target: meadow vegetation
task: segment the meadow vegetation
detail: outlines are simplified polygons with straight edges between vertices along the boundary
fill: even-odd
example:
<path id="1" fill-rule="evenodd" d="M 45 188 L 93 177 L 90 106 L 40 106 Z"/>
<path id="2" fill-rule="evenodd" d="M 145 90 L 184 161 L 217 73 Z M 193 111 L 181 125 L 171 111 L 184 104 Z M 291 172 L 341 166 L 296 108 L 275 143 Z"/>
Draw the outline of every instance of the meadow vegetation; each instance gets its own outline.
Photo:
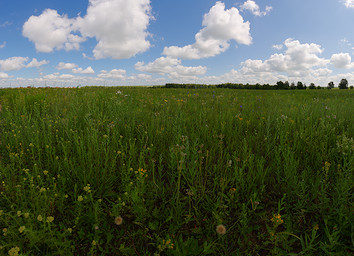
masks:
<path id="1" fill-rule="evenodd" d="M 179 89 L 124 87 L 112 88 L 86 87 L 73 89 L 40 88 L 0 90 L 0 255 L 9 255 L 349 255 L 353 253 L 353 214 L 354 90 L 289 90 L 285 91 L 210 89 Z"/>

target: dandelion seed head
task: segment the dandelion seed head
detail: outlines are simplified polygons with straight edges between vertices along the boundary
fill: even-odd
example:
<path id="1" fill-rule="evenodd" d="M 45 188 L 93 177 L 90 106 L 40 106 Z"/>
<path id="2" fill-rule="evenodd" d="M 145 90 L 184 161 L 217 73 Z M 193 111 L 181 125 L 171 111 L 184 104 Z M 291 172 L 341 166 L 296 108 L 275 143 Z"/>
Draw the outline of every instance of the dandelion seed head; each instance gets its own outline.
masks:
<path id="1" fill-rule="evenodd" d="M 225 235 L 226 233 L 226 229 L 224 225 L 221 224 L 216 227 L 216 232 L 220 235 Z"/>
<path id="2" fill-rule="evenodd" d="M 116 225 L 121 225 L 123 222 L 123 218 L 121 216 L 117 216 L 119 217 L 116 217 L 114 221 Z"/>

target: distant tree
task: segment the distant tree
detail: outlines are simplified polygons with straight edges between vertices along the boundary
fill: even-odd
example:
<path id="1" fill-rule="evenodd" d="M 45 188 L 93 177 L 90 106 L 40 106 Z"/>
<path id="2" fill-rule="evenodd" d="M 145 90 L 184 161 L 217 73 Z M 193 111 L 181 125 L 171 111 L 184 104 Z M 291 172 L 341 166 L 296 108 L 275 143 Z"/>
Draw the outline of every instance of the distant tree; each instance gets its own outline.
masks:
<path id="1" fill-rule="evenodd" d="M 316 89 L 316 87 L 314 83 L 311 83 L 309 87 L 309 89 Z"/>
<path id="2" fill-rule="evenodd" d="M 338 87 L 340 88 L 338 89 L 348 89 L 348 83 L 347 79 L 344 78 L 342 79 L 341 80 Z"/>
<path id="3" fill-rule="evenodd" d="M 291 86 L 289 86 L 289 82 L 287 81 L 285 81 L 284 86 L 285 89 L 287 89 Z"/>
<path id="4" fill-rule="evenodd" d="M 294 82 L 292 82 L 290 86 L 290 89 L 296 89 L 296 86 Z"/>
<path id="5" fill-rule="evenodd" d="M 298 81 L 297 84 L 297 89 L 304 89 L 304 86 L 302 82 Z"/>
<path id="6" fill-rule="evenodd" d="M 279 80 L 276 84 L 276 89 L 284 89 L 285 86 L 284 82 L 280 81 Z"/>
<path id="7" fill-rule="evenodd" d="M 353 89 L 354 87 L 354 86 L 351 86 L 348 88 Z"/>
<path id="8" fill-rule="evenodd" d="M 328 87 L 326 88 L 330 89 L 334 88 L 334 82 L 332 81 L 328 83 Z"/>
<path id="9" fill-rule="evenodd" d="M 322 89 L 322 87 L 320 86 L 315 87 L 318 89 Z"/>

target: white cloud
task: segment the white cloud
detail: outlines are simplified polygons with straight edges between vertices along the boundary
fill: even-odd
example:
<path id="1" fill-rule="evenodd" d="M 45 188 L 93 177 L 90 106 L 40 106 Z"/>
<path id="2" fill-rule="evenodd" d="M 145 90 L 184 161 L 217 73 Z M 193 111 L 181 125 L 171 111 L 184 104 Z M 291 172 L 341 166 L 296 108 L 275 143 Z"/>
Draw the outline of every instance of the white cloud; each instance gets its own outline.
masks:
<path id="1" fill-rule="evenodd" d="M 333 65 L 337 68 L 349 69 L 354 67 L 354 63 L 351 62 L 351 56 L 348 54 L 350 53 L 340 53 L 336 54 L 333 54 L 330 60 Z"/>
<path id="2" fill-rule="evenodd" d="M 101 73 L 97 76 L 100 78 L 113 79 L 122 79 L 126 78 L 126 70 L 120 69 L 114 69 L 110 71 L 103 70 L 99 72 Z"/>
<path id="3" fill-rule="evenodd" d="M 284 44 L 287 48 L 284 54 L 274 54 L 270 56 L 270 58 L 264 61 L 260 60 L 253 60 L 249 59 L 241 63 L 242 69 L 240 70 L 244 73 L 274 72 L 286 72 L 290 76 L 295 76 L 307 74 L 311 70 L 315 67 L 319 67 L 326 66 L 330 61 L 318 56 L 323 50 L 320 45 L 314 44 L 313 43 L 309 44 L 301 44 L 298 40 L 294 40 L 290 38 L 285 40 Z"/>
<path id="4" fill-rule="evenodd" d="M 0 79 L 4 79 L 9 78 L 9 75 L 3 72 L 0 72 Z"/>
<path id="5" fill-rule="evenodd" d="M 150 13 L 151 9 L 150 0 L 90 0 L 90 4 L 87 10 L 87 15 L 83 18 L 79 17 L 76 22 L 76 25 L 84 36 L 91 37 L 95 37 L 98 43 L 92 53 L 96 59 L 108 58 L 119 59 L 129 58 L 139 53 L 146 51 L 150 46 L 150 42 L 146 39 L 148 36 L 147 28 L 152 17 Z"/>
<path id="6" fill-rule="evenodd" d="M 241 11 L 248 10 L 254 15 L 257 16 L 264 16 L 268 14 L 272 9 L 272 7 L 270 6 L 266 6 L 266 10 L 262 12 L 261 13 L 260 8 L 255 1 L 251 0 L 247 0 L 247 1 L 243 3 L 240 7 Z"/>
<path id="7" fill-rule="evenodd" d="M 139 53 L 146 51 L 150 46 L 150 42 L 146 39 L 149 35 L 147 31 L 147 28 L 152 17 L 150 13 L 151 9 L 150 0 L 89 0 L 89 5 L 85 17 L 78 17 L 74 19 L 67 18 L 67 15 L 59 15 L 56 10 L 46 9 L 40 16 L 32 16 L 27 20 L 23 26 L 23 35 L 35 44 L 36 50 L 40 52 L 50 52 L 63 49 L 68 50 L 78 50 L 82 42 L 88 37 L 95 37 L 98 42 L 92 53 L 96 59 L 108 58 L 119 59 L 129 58 Z M 77 35 L 80 31 L 81 36 Z"/>
<path id="8" fill-rule="evenodd" d="M 75 20 L 74 19 L 70 19 L 65 15 L 59 15 L 56 10 L 47 9 L 39 16 L 32 16 L 27 20 L 23 26 L 23 35 L 35 44 L 36 50 L 39 52 L 51 52 L 56 49 L 57 50 L 63 49 L 68 50 L 79 49 L 80 43 L 84 41 L 82 37 L 72 34 L 74 30 L 73 24 Z"/>
<path id="9" fill-rule="evenodd" d="M 342 1 L 347 8 L 354 8 L 354 0 L 342 0 Z"/>
<path id="10" fill-rule="evenodd" d="M 91 66 L 87 67 L 84 71 L 82 68 L 72 69 L 72 72 L 76 74 L 93 74 L 95 73 Z"/>
<path id="11" fill-rule="evenodd" d="M 71 79 L 75 78 L 75 76 L 70 74 L 63 74 L 57 77 L 60 77 L 58 78 L 65 79 Z"/>
<path id="12" fill-rule="evenodd" d="M 73 69 L 79 66 L 75 65 L 77 64 L 71 63 L 67 63 L 61 62 L 57 65 L 56 69 L 60 70 L 64 70 L 64 69 L 66 70 Z"/>
<path id="13" fill-rule="evenodd" d="M 195 36 L 196 43 L 182 47 L 175 46 L 165 47 L 162 54 L 175 58 L 190 59 L 197 59 L 215 56 L 225 51 L 229 48 L 229 41 L 234 40 L 240 44 L 250 45 L 252 42 L 252 38 L 250 34 L 250 23 L 244 21 L 237 8 L 233 7 L 231 9 L 225 10 L 225 4 L 219 1 L 210 9 L 209 13 L 205 14 L 203 20 L 202 25 L 204 26 Z"/>
<path id="14" fill-rule="evenodd" d="M 0 70 L 7 71 L 19 70 L 27 66 L 24 64 L 28 61 L 28 57 L 12 57 L 4 60 L 0 60 Z"/>
<path id="15" fill-rule="evenodd" d="M 45 60 L 39 61 L 35 58 L 33 58 L 31 62 L 26 65 L 27 68 L 38 67 L 40 67 L 41 66 L 49 63 L 49 61 Z"/>
<path id="16" fill-rule="evenodd" d="M 6 41 L 5 41 L 0 45 L 0 49 L 4 48 L 6 45 Z"/>
<path id="17" fill-rule="evenodd" d="M 272 48 L 278 50 L 282 50 L 283 49 L 283 45 L 281 44 L 276 44 L 272 46 Z"/>
<path id="18" fill-rule="evenodd" d="M 135 65 L 135 69 L 142 72 L 157 73 L 163 75 L 168 74 L 169 76 L 180 77 L 195 76 L 202 75 L 206 73 L 207 68 L 202 66 L 192 67 L 188 67 L 181 65 L 181 60 L 170 57 L 161 57 L 152 62 L 151 62 L 145 65 L 145 63 L 143 62 L 137 62 Z"/>

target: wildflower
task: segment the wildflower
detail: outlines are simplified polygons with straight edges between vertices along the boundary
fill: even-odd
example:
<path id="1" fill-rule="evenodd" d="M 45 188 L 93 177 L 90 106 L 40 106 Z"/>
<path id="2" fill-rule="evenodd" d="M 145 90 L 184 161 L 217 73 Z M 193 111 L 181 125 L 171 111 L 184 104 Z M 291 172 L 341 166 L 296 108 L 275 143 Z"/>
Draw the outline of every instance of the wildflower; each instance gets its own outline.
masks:
<path id="1" fill-rule="evenodd" d="M 43 219 L 44 218 L 40 215 L 38 215 L 37 219 L 38 221 L 42 221 Z"/>
<path id="2" fill-rule="evenodd" d="M 90 184 L 86 184 L 88 185 L 84 187 L 83 190 L 89 193 L 91 192 L 90 188 Z"/>
<path id="3" fill-rule="evenodd" d="M 226 229 L 224 225 L 221 224 L 216 227 L 216 231 L 219 235 L 223 235 L 226 234 Z"/>
<path id="4" fill-rule="evenodd" d="M 50 216 L 47 217 L 47 222 L 50 223 L 54 221 L 54 217 Z"/>
<path id="5" fill-rule="evenodd" d="M 80 202 L 83 201 L 83 197 L 81 196 L 82 195 L 78 196 L 77 200 Z"/>
<path id="6" fill-rule="evenodd" d="M 22 214 L 22 212 L 21 211 L 17 211 L 17 216 L 19 216 L 19 218 Z"/>
<path id="7" fill-rule="evenodd" d="M 319 225 L 317 223 L 314 227 L 314 230 L 318 231 L 317 230 L 319 229 Z"/>
<path id="8" fill-rule="evenodd" d="M 68 198 L 68 195 L 67 194 L 63 197 Z"/>
<path id="9" fill-rule="evenodd" d="M 94 239 L 92 242 L 93 247 L 94 246 L 98 245 L 97 244 L 97 243 Z"/>
<path id="10" fill-rule="evenodd" d="M 48 173 L 47 169 L 46 171 L 45 169 L 43 172 L 44 175 L 47 175 Z"/>
<path id="11" fill-rule="evenodd" d="M 230 191 L 230 193 L 232 193 L 236 192 L 236 188 L 231 188 Z"/>
<path id="12" fill-rule="evenodd" d="M 11 256 L 18 256 L 18 254 L 20 250 L 21 249 L 17 246 L 12 248 L 8 251 L 8 254 Z"/>
<path id="13" fill-rule="evenodd" d="M 18 229 L 21 234 L 25 229 L 25 226 L 20 226 L 20 228 Z"/>
<path id="14" fill-rule="evenodd" d="M 70 233 L 72 233 L 72 228 L 68 228 L 67 231 Z"/>
<path id="15" fill-rule="evenodd" d="M 275 225 L 279 225 L 283 223 L 284 222 L 281 218 L 281 215 L 279 214 L 275 215 L 274 215 L 272 219 L 271 217 L 271 221 L 274 222 Z"/>
<path id="16" fill-rule="evenodd" d="M 45 190 L 47 189 L 42 187 L 39 192 L 41 193 L 47 191 Z"/>
<path id="17" fill-rule="evenodd" d="M 123 221 L 123 218 L 121 216 L 117 216 L 119 217 L 116 217 L 114 221 L 116 225 L 121 225 Z"/>
<path id="18" fill-rule="evenodd" d="M 171 243 L 171 239 L 167 239 L 169 240 L 163 240 L 163 246 L 166 248 L 173 249 L 174 245 L 175 244 Z"/>
<path id="19" fill-rule="evenodd" d="M 24 212 L 24 217 L 27 218 L 29 217 L 29 213 L 27 211 L 25 214 Z"/>
<path id="20" fill-rule="evenodd" d="M 3 235 L 6 236 L 7 234 L 7 230 L 8 232 L 7 228 L 3 228 L 2 231 L 3 231 Z"/>

